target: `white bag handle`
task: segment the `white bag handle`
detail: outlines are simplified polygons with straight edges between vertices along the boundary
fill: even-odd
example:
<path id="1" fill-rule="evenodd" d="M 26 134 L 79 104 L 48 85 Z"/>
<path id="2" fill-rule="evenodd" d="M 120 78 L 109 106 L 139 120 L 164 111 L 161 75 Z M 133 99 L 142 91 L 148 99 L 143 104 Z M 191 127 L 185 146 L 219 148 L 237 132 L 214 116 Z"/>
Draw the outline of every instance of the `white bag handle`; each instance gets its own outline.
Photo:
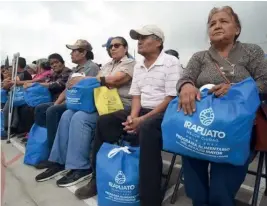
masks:
<path id="1" fill-rule="evenodd" d="M 108 154 L 108 158 L 112 158 L 118 153 L 121 151 L 122 151 L 128 154 L 131 154 L 130 150 L 129 152 L 129 147 L 125 146 L 126 147 L 115 148 L 111 150 Z"/>

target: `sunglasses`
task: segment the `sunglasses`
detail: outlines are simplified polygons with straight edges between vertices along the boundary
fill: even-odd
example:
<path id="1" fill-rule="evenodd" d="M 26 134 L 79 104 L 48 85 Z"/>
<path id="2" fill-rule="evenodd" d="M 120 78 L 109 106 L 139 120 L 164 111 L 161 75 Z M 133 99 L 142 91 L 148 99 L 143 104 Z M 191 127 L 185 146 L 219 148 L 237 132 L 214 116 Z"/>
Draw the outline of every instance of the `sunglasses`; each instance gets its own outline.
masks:
<path id="1" fill-rule="evenodd" d="M 110 51 L 113 47 L 116 49 L 120 47 L 120 46 L 124 44 L 114 43 L 116 44 L 109 44 L 111 45 L 108 47 Z"/>

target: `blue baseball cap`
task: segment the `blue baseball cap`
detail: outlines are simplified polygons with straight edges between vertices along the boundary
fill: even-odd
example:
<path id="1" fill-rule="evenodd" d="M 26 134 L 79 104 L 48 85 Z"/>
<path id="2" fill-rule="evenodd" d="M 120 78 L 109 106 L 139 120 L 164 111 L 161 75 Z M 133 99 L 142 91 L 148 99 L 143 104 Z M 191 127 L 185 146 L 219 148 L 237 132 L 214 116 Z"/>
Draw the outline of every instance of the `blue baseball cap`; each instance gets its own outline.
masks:
<path id="1" fill-rule="evenodd" d="M 113 37 L 109 37 L 106 43 L 101 46 L 104 47 L 108 48 L 110 46 L 111 42 L 113 39 Z"/>

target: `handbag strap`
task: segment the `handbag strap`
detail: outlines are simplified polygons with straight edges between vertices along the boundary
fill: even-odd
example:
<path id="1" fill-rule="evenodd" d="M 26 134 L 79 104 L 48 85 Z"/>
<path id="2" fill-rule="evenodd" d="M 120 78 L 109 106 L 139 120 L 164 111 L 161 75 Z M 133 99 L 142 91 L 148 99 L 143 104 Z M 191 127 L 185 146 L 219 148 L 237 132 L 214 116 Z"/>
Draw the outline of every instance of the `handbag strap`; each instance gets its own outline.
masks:
<path id="1" fill-rule="evenodd" d="M 216 62 L 214 62 L 215 66 L 215 67 L 224 79 L 227 84 L 231 84 L 231 82 L 229 80 L 224 74 L 221 70 L 219 66 Z"/>

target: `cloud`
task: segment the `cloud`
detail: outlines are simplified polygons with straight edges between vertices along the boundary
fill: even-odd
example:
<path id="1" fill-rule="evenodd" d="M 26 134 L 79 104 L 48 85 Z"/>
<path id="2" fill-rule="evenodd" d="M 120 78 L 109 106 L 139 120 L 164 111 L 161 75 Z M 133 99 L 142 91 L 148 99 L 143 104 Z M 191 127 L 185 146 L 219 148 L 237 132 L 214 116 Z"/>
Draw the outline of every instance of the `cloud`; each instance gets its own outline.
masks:
<path id="1" fill-rule="evenodd" d="M 0 2 L 0 55 L 3 59 L 8 53 L 12 59 L 12 54 L 19 51 L 29 62 L 41 57 L 46 57 L 50 54 L 56 52 L 61 53 L 69 67 L 75 66 L 71 63 L 69 56 L 70 51 L 65 46 L 65 44 L 70 44 L 81 38 L 87 39 L 93 45 L 95 56 L 95 62 L 104 64 L 109 58 L 105 50 L 101 45 L 111 36 L 123 36 L 128 40 L 131 54 L 136 48 L 137 42 L 130 39 L 129 34 L 129 30 L 133 28 L 138 28 L 147 24 L 157 24 L 165 33 L 166 38 L 165 49 L 173 48 L 179 51 L 182 63 L 185 65 L 194 52 L 208 48 L 209 44 L 206 24 L 209 11 L 215 6 L 231 5 L 238 14 L 242 23 L 242 32 L 240 37 L 240 41 L 252 43 L 261 43 L 260 45 L 267 52 L 267 31 L 266 23 L 267 15 L 267 2 L 104 2 L 97 0 L 93 0 L 86 2 Z M 142 58 L 137 55 L 137 59 Z"/>

